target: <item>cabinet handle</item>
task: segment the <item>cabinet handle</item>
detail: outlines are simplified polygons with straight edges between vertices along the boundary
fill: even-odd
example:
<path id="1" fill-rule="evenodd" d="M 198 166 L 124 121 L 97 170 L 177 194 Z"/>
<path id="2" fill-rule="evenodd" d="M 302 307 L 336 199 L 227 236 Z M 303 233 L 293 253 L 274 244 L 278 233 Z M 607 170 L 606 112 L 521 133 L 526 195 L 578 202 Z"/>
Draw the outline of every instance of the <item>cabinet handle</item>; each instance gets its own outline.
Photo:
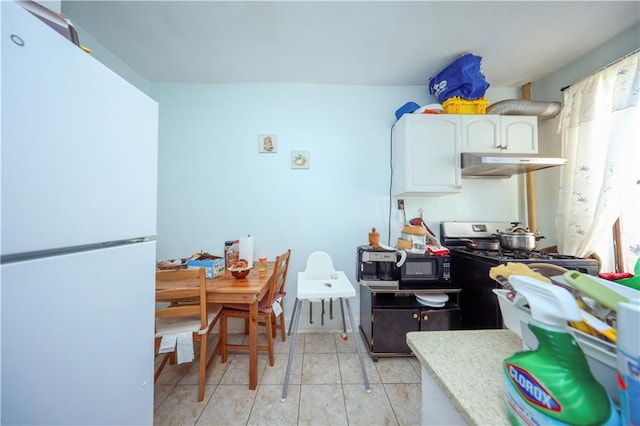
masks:
<path id="1" fill-rule="evenodd" d="M 413 313 L 412 317 L 414 318 L 412 319 L 418 319 L 418 315 L 417 313 Z"/>
<path id="2" fill-rule="evenodd" d="M 427 321 L 428 320 L 428 316 L 425 314 L 423 317 L 423 321 Z"/>

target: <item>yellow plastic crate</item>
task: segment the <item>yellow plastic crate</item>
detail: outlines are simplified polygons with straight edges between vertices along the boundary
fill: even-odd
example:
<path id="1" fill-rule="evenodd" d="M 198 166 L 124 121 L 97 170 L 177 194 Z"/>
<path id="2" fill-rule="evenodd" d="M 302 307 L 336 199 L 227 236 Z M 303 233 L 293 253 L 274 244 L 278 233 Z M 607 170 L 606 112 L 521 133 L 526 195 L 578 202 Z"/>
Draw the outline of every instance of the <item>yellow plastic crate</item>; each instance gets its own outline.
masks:
<path id="1" fill-rule="evenodd" d="M 476 100 L 468 100 L 458 97 L 450 97 L 442 105 L 445 114 L 486 114 L 486 109 L 489 103 L 484 97 Z"/>

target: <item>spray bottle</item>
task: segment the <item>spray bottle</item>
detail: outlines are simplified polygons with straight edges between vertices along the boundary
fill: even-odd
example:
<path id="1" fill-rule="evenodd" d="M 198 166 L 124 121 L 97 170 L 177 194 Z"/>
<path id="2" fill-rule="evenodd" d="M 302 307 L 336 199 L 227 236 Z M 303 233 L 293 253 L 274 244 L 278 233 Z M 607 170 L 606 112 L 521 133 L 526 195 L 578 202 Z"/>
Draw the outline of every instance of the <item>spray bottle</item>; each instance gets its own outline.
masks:
<path id="1" fill-rule="evenodd" d="M 593 377 L 584 354 L 568 329 L 567 321 L 582 321 L 582 315 L 574 298 L 568 291 L 558 286 L 553 286 L 530 277 L 514 275 L 508 278 L 510 283 L 528 302 L 532 313 L 529 327 L 539 343 L 536 350 L 519 352 L 504 360 L 503 365 L 503 373 L 507 409 L 511 423 L 515 425 L 548 424 L 619 425 L 620 416 L 605 388 Z"/>

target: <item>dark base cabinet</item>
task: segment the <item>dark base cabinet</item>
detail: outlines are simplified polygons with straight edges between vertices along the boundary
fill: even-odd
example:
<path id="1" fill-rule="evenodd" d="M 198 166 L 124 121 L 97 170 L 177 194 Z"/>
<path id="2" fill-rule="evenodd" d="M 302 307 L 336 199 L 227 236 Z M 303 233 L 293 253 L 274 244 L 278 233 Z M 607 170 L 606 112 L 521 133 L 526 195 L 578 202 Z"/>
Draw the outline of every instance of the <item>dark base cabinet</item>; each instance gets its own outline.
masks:
<path id="1" fill-rule="evenodd" d="M 457 287 L 461 288 L 460 304 L 462 311 L 462 329 L 503 329 L 503 323 L 497 297 L 491 290 L 503 288 L 497 282 L 490 278 L 489 273 L 491 267 L 496 266 L 495 262 L 474 259 L 454 252 L 453 257 L 456 266 L 452 271 L 452 280 Z"/>
<path id="2" fill-rule="evenodd" d="M 404 356 L 413 354 L 406 342 L 406 333 L 413 331 L 431 331 L 457 329 L 461 329 L 461 313 L 458 303 L 459 290 L 455 289 L 421 290 L 404 291 L 371 289 L 366 286 L 360 285 L 360 330 L 366 343 L 368 351 L 374 360 L 382 356 Z M 422 305 L 416 299 L 415 294 L 444 293 L 449 294 L 449 300 L 443 308 L 433 308 Z"/>

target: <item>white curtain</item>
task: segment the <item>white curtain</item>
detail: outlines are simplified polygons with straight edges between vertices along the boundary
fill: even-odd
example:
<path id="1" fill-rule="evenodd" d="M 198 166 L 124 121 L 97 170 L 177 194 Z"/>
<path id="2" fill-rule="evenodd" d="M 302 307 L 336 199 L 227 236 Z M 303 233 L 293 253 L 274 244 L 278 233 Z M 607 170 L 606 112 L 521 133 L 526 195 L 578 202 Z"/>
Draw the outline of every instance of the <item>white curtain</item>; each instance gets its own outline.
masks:
<path id="1" fill-rule="evenodd" d="M 559 129 L 564 157 L 568 159 L 568 164 L 562 167 L 559 192 L 559 204 L 556 220 L 556 227 L 558 234 L 558 252 L 564 254 L 585 257 L 593 253 L 595 244 L 604 233 L 609 233 L 621 210 L 625 197 L 629 195 L 640 176 L 640 52 L 636 52 L 573 85 L 564 92 L 564 105 L 560 116 Z"/>

